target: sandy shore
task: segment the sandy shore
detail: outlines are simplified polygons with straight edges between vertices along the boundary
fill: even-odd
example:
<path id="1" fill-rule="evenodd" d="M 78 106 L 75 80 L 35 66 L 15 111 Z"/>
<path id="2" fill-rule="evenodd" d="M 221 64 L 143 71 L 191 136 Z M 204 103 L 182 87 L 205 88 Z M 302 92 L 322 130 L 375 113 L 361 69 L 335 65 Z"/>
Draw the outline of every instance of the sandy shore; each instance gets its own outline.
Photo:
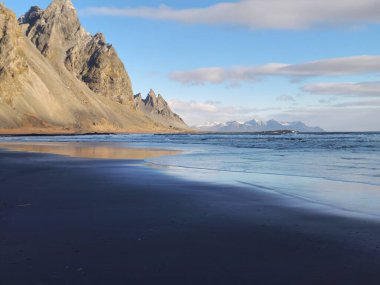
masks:
<path id="1" fill-rule="evenodd" d="M 284 197 L 251 189 L 217 186 L 180 180 L 142 166 L 136 166 L 139 161 L 79 159 L 45 154 L 25 153 L 0 152 L 0 284 L 209 284 L 380 284 L 380 223 L 318 212 L 304 205 L 292 208 Z"/>
<path id="2" fill-rule="evenodd" d="M 72 130 L 48 128 L 35 128 L 31 129 L 25 128 L 19 128 L 15 129 L 0 129 L 0 136 L 62 136 L 85 135 L 96 135 L 119 134 L 185 134 L 204 133 L 197 130 L 187 129 L 189 130 L 165 129 L 159 129 L 161 128 L 153 129 L 105 129 L 101 131 L 85 130 Z"/>
<path id="3" fill-rule="evenodd" d="M 151 148 L 132 148 L 123 143 L 87 142 L 32 142 L 34 143 L 26 142 L 0 142 L 0 148 L 5 149 L 10 151 L 38 153 L 53 154 L 78 158 L 101 159 L 140 160 L 157 157 L 180 154 L 180 151 Z"/>

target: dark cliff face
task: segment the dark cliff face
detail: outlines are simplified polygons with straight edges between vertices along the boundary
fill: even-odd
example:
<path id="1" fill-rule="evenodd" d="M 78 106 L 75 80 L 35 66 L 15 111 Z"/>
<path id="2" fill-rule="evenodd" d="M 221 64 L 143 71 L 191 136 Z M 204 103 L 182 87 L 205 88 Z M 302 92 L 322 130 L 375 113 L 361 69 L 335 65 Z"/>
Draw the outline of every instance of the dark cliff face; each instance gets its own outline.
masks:
<path id="1" fill-rule="evenodd" d="M 103 34 L 98 33 L 89 40 L 84 42 L 69 49 L 66 54 L 65 65 L 67 69 L 75 74 L 77 78 L 84 82 L 96 93 L 101 94 L 119 103 L 133 106 L 133 94 L 131 81 L 122 63 L 113 47 L 105 42 L 105 38 Z"/>
<path id="2" fill-rule="evenodd" d="M 104 35 L 100 34 L 92 36 L 84 30 L 79 21 L 77 13 L 70 0 L 54 0 L 45 11 L 35 6 L 30 9 L 19 21 L 23 25 L 26 35 L 43 55 L 55 63 L 59 67 L 63 63 L 69 71 L 73 73 L 77 78 L 85 83 L 94 92 L 104 96 L 119 103 L 133 107 L 133 94 L 131 81 L 128 74 L 125 69 L 114 48 L 105 42 Z"/>
<path id="3" fill-rule="evenodd" d="M 173 112 L 168 104 L 161 95 L 157 96 L 153 90 L 150 91 L 145 99 L 142 98 L 141 94 L 135 95 L 134 100 L 135 108 L 141 111 L 149 117 L 156 121 L 169 127 L 174 128 L 184 129 L 188 128 L 182 118 Z"/>
<path id="4" fill-rule="evenodd" d="M 30 24 L 30 27 L 33 27 L 37 21 L 37 20 L 41 19 L 41 14 L 42 16 L 43 10 L 38 6 L 32 6 L 27 13 L 26 13 L 21 17 L 19 19 L 19 23 L 22 24 Z M 28 32 L 29 34 L 29 31 Z"/>
<path id="5" fill-rule="evenodd" d="M 75 10 L 70 0 L 54 0 L 48 7 L 46 10 L 42 10 L 38 7 L 34 6 L 22 17 L 18 20 L 21 24 L 26 25 L 26 35 L 31 40 L 44 56 L 48 57 L 52 60 L 61 61 L 59 57 L 69 47 L 77 44 L 89 36 L 81 26 Z"/>

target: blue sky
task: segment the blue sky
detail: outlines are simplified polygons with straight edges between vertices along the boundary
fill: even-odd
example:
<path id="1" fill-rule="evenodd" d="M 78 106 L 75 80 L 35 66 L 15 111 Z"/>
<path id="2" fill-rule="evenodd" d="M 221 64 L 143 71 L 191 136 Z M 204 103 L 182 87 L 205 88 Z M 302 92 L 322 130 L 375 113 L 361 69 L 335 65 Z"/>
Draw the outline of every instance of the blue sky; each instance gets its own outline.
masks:
<path id="1" fill-rule="evenodd" d="M 266 120 L 272 118 L 285 121 L 301 120 L 310 125 L 318 125 L 327 130 L 338 131 L 380 130 L 378 123 L 380 116 L 380 56 L 380 17 L 372 11 L 379 11 L 380 5 L 371 0 L 356 1 L 352 0 L 309 1 L 295 0 L 256 0 L 226 1 L 197 0 L 189 1 L 117 0 L 113 1 L 97 0 L 73 0 L 83 26 L 91 33 L 103 32 L 119 53 L 132 79 L 135 93 L 147 93 L 151 87 L 165 97 L 174 109 L 192 125 L 201 125 L 207 122 L 235 120 L 242 121 L 254 118 Z M 35 5 L 45 8 L 51 1 L 43 0 L 9 0 L 4 3 L 19 15 L 23 14 L 30 6 Z M 270 63 L 283 64 L 274 67 Z"/>

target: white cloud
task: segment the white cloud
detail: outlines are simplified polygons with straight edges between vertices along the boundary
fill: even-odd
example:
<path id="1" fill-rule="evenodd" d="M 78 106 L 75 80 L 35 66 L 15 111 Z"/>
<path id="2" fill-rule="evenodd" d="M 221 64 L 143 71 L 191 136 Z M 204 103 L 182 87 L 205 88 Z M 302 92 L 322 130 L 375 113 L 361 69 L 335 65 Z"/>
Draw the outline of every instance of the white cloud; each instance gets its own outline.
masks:
<path id="1" fill-rule="evenodd" d="M 323 83 L 311 84 L 305 85 L 302 89 L 306 92 L 317 95 L 342 96 L 367 97 L 380 97 L 380 82 L 376 81 L 372 82 L 348 83 Z"/>
<path id="2" fill-rule="evenodd" d="M 170 78 L 183 84 L 192 85 L 198 85 L 207 83 L 216 84 L 220 84 L 224 83 L 231 84 L 237 84 L 241 82 L 254 81 L 266 76 L 280 76 L 289 78 L 293 80 L 297 80 L 310 77 L 331 76 L 359 75 L 361 74 L 380 73 L 380 56 L 376 55 L 372 56 L 366 55 L 361 56 L 347 57 L 320 60 L 299 64 L 293 64 L 273 63 L 259 66 L 243 67 L 237 67 L 226 69 L 219 67 L 203 68 L 194 70 L 174 72 L 170 74 Z"/>
<path id="3" fill-rule="evenodd" d="M 291 102 L 295 103 L 296 101 L 294 97 L 292 96 L 286 95 L 282 95 L 276 98 L 277 101 L 286 102 Z"/>
<path id="4" fill-rule="evenodd" d="M 166 20 L 192 24 L 227 25 L 246 27 L 252 29 L 286 29 L 290 30 L 311 28 L 317 26 L 335 26 L 344 25 L 353 26 L 371 23 L 380 23 L 379 13 L 380 9 L 380 1 L 375 0 L 274 0 L 242 0 L 233 2 L 222 2 L 208 7 L 177 9 L 163 5 L 156 7 L 121 8 L 111 7 L 92 7 L 82 10 L 82 14 L 93 15 L 101 15 L 135 17 L 156 20 Z"/>
<path id="5" fill-rule="evenodd" d="M 261 118 L 261 115 L 271 111 L 281 110 L 278 108 L 253 108 L 241 107 L 225 106 L 218 102 L 213 102 L 209 101 L 207 102 L 185 101 L 177 100 L 172 100 L 168 102 L 170 106 L 176 113 L 180 114 L 189 125 L 197 126 L 206 124 L 208 122 L 223 122 L 235 120 L 238 121 L 246 121 L 255 118 Z"/>
<path id="6" fill-rule="evenodd" d="M 175 110 L 179 110 L 186 111 L 190 110 L 193 112 L 197 112 L 214 113 L 218 111 L 218 107 L 219 103 L 217 102 L 198 102 L 192 101 L 188 102 L 177 100 L 173 100 L 169 102 L 171 108 Z"/>
<path id="7" fill-rule="evenodd" d="M 308 125 L 319 126 L 328 131 L 380 131 L 378 121 L 380 110 L 380 100 L 375 100 L 352 102 L 347 102 L 330 106 L 312 107 L 293 107 L 285 109 L 277 108 L 248 108 L 241 106 L 230 107 L 217 102 L 202 102 L 173 100 L 169 102 L 173 110 L 181 115 L 189 125 L 194 126 L 206 125 L 210 122 L 245 121 L 253 119 L 265 120 L 274 119 L 281 121 L 302 121 Z"/>
<path id="8" fill-rule="evenodd" d="M 368 100 L 366 101 L 353 101 L 341 103 L 335 104 L 331 107 L 369 107 L 373 108 L 380 107 L 380 100 Z"/>
<path id="9" fill-rule="evenodd" d="M 366 106 L 347 106 L 331 107 L 309 108 L 290 109 L 285 112 L 278 113 L 273 116 L 274 119 L 281 121 L 302 121 L 309 125 L 317 125 L 328 131 L 380 131 L 379 122 L 380 105 L 370 107 Z"/>

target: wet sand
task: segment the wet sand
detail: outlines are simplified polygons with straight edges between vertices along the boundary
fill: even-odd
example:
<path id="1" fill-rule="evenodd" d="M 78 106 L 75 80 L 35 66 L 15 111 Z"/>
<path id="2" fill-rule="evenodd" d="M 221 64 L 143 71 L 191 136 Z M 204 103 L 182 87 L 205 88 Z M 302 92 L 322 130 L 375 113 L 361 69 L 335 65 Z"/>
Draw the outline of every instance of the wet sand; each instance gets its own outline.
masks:
<path id="1" fill-rule="evenodd" d="M 0 151 L 0 284 L 233 284 L 380 284 L 380 223 L 363 219 L 344 217 L 318 211 L 304 202 L 297 207 L 285 197 L 264 192 L 257 189 L 210 185 L 177 179 L 143 166 L 138 160 L 103 160 L 75 158 L 45 154 Z"/>
<path id="2" fill-rule="evenodd" d="M 54 154 L 72 157 L 98 159 L 105 159 L 144 160 L 144 159 L 170 155 L 175 155 L 180 153 L 180 151 L 170 150 L 143 148 L 136 148 L 128 147 L 125 143 L 81 142 L 32 142 L 34 143 L 26 142 L 0 142 L 0 148 L 1 148 L 11 151 Z"/>

